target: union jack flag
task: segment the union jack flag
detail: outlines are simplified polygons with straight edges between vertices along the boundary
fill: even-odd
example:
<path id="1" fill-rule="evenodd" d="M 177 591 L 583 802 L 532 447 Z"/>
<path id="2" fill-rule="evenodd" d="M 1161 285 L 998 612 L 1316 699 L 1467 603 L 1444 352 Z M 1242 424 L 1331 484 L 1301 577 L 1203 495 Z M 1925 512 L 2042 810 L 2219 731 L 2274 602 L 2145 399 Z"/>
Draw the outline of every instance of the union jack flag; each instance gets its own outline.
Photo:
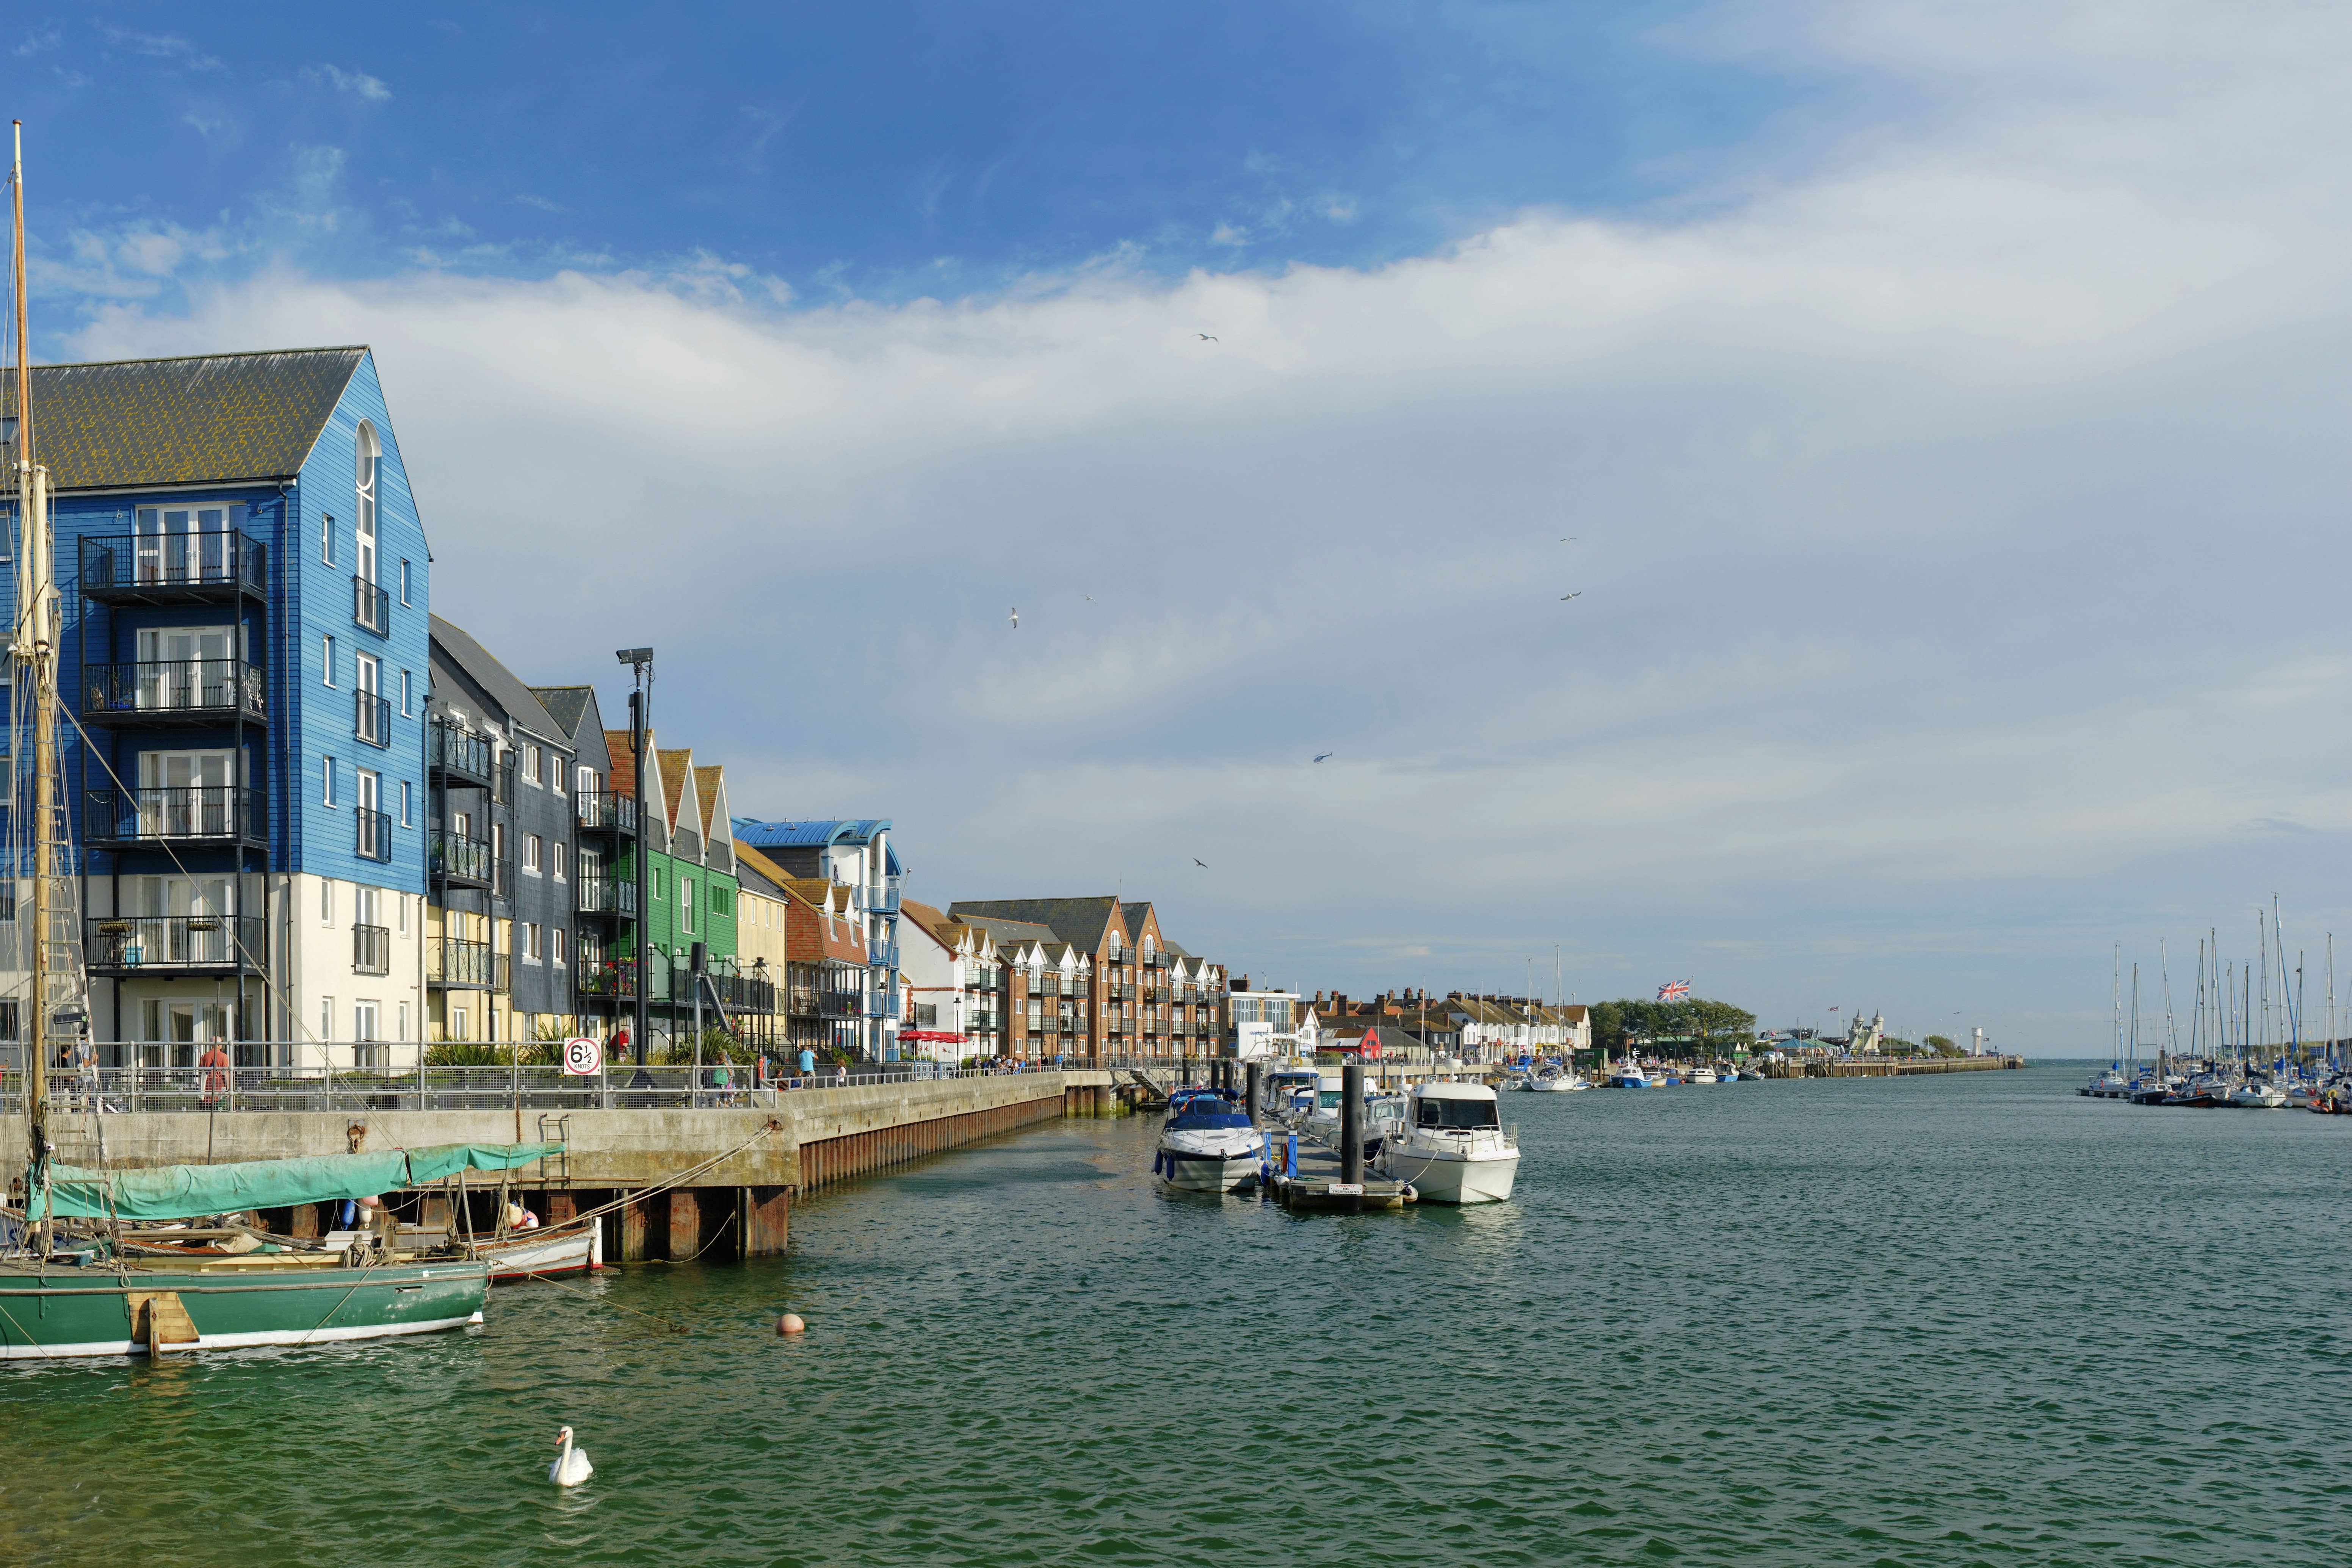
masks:
<path id="1" fill-rule="evenodd" d="M 1689 995 L 1691 989 L 1689 981 L 1666 983 L 1657 989 L 1657 999 L 1662 1001 L 1681 999 Z"/>

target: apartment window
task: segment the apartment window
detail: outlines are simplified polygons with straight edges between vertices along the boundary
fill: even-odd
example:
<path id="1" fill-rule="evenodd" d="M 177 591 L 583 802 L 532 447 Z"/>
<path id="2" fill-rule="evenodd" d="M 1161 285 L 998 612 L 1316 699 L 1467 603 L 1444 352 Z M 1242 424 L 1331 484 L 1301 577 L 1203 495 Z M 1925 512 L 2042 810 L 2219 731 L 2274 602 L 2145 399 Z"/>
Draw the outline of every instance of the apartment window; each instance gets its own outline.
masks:
<path id="1" fill-rule="evenodd" d="M 397 1013 L 398 1027 L 397 1039 L 405 1043 L 409 1037 L 409 1004 L 404 1002 L 398 1005 Z"/>
<path id="2" fill-rule="evenodd" d="M 359 554 L 358 575 L 370 585 L 377 582 L 375 551 L 381 464 L 381 446 L 372 422 L 362 420 L 356 432 L 355 496 L 357 507 L 355 534 Z"/>
<path id="3" fill-rule="evenodd" d="M 399 593 L 401 602 L 404 606 L 410 605 L 410 578 L 411 563 L 406 558 L 400 561 L 399 574 Z"/>
<path id="4" fill-rule="evenodd" d="M 521 932 L 523 955 L 526 962 L 538 963 L 541 958 L 541 929 L 538 922 L 524 922 Z"/>
<path id="5" fill-rule="evenodd" d="M 467 1009 L 460 1007 L 451 1010 L 452 1028 L 451 1038 L 460 1040 L 467 1038 L 468 1016 Z"/>
<path id="6" fill-rule="evenodd" d="M 333 882 L 323 879 L 320 883 L 320 916 L 322 926 L 331 926 L 334 922 Z"/>
<path id="7" fill-rule="evenodd" d="M 412 783 L 404 779 L 400 784 L 400 824 L 404 827 L 413 826 L 412 808 Z"/>
<path id="8" fill-rule="evenodd" d="M 568 962 L 567 933 L 563 928 L 555 928 L 551 932 L 551 963 L 557 967 L 565 966 Z"/>
<path id="9" fill-rule="evenodd" d="M 336 660 L 336 642 L 333 635 L 323 635 L 322 639 L 322 681 L 325 686 L 331 688 L 335 686 Z"/>
<path id="10" fill-rule="evenodd" d="M 683 931 L 690 936 L 696 932 L 694 900 L 694 884 L 691 879 L 680 879 L 678 886 L 678 904 Z"/>
<path id="11" fill-rule="evenodd" d="M 412 715 L 412 679 L 411 671 L 403 668 L 400 677 L 400 711 L 404 717 Z"/>
<path id="12" fill-rule="evenodd" d="M 323 804 L 330 808 L 337 806 L 337 767 L 335 756 L 328 755 L 323 758 Z"/>
<path id="13" fill-rule="evenodd" d="M 560 838 L 551 844 L 551 874 L 557 880 L 563 880 L 567 875 L 567 845 Z"/>
<path id="14" fill-rule="evenodd" d="M 576 771 L 576 789 L 583 793 L 591 793 L 595 791 L 597 787 L 596 776 L 592 769 L 581 765 Z"/>
<path id="15" fill-rule="evenodd" d="M 320 538 L 321 560 L 331 565 L 334 563 L 332 549 L 334 520 L 331 514 L 322 514 L 321 521 Z"/>
<path id="16" fill-rule="evenodd" d="M 408 928 L 408 901 L 405 894 L 396 894 L 395 901 L 396 928 L 401 934 L 406 934 Z"/>
<path id="17" fill-rule="evenodd" d="M 534 786 L 542 785 L 542 749 L 535 743 L 526 742 L 522 747 L 521 771 L 524 780 Z"/>
<path id="18" fill-rule="evenodd" d="M 542 870 L 541 862 L 543 841 L 541 836 L 535 834 L 526 835 L 523 845 L 522 869 L 532 874 L 538 874 Z"/>
<path id="19" fill-rule="evenodd" d="M 332 996 L 321 996 L 319 1037 L 321 1042 L 331 1040 L 333 1030 L 334 1003 Z"/>

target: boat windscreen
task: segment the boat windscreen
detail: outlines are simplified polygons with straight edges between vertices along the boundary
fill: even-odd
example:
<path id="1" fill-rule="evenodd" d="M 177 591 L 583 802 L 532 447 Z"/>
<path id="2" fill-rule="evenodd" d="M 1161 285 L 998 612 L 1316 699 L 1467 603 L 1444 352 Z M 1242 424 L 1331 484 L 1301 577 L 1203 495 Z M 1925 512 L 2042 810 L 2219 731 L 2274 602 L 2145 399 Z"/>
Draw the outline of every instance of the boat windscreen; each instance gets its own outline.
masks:
<path id="1" fill-rule="evenodd" d="M 1417 1100 L 1415 1125 L 1423 1128 L 1459 1130 L 1487 1129 L 1500 1127 L 1496 1102 L 1487 1100 L 1423 1098 Z"/>

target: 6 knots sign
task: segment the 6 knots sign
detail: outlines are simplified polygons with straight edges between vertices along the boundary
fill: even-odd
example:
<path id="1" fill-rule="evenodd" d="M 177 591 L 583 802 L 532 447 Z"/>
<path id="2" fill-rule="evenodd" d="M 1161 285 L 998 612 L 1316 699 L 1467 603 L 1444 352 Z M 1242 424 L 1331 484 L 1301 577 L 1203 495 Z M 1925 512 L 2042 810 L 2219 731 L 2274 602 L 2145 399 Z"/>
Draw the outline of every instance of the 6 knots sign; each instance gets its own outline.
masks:
<path id="1" fill-rule="evenodd" d="M 577 1037 L 566 1040 L 563 1054 L 563 1070 L 569 1076 L 594 1076 L 603 1069 L 603 1047 L 601 1042 L 593 1037 Z"/>

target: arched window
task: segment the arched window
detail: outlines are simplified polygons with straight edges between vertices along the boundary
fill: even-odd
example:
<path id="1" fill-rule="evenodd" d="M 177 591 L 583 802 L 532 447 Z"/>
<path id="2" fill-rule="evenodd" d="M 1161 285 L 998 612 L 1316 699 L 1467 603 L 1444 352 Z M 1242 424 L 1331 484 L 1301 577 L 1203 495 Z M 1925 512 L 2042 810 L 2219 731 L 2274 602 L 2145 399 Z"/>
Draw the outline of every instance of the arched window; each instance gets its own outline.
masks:
<path id="1" fill-rule="evenodd" d="M 377 517 L 382 456 L 379 439 L 371 422 L 362 421 L 358 427 L 356 448 L 356 521 L 357 574 L 369 584 L 376 583 Z"/>

